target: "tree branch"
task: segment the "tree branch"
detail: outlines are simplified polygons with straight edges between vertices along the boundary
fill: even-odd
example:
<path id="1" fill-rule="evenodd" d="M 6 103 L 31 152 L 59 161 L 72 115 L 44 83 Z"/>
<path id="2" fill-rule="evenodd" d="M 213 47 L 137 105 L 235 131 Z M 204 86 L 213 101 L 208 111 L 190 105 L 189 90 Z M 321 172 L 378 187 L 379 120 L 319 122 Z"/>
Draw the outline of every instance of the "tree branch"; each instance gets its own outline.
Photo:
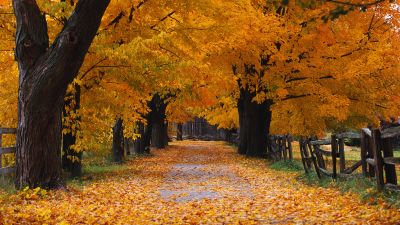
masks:
<path id="1" fill-rule="evenodd" d="M 78 72 L 81 67 L 86 54 L 91 44 L 100 25 L 101 20 L 110 0 L 79 0 L 75 9 L 62 30 L 50 48 L 39 58 L 33 71 L 29 71 L 37 76 L 28 82 L 32 84 L 30 94 L 34 99 L 28 103 L 33 105 L 43 102 L 43 98 L 51 102 L 56 102 L 59 98 L 64 96 L 67 87 L 78 74 Z M 31 0 L 24 0 L 30 2 L 36 2 Z M 18 2 L 22 0 L 14 0 Z"/>
<path id="2" fill-rule="evenodd" d="M 327 2 L 332 2 L 332 3 L 344 5 L 358 7 L 362 7 L 364 8 L 379 4 L 380 3 L 384 2 L 386 0 L 378 0 L 368 3 L 353 3 L 349 1 L 330 0 L 324 0 Z"/>
<path id="3" fill-rule="evenodd" d="M 309 79 L 313 79 L 309 77 L 299 77 L 297 78 L 292 78 L 285 81 L 287 83 L 298 81 L 306 80 Z M 317 78 L 318 79 L 320 80 L 325 79 L 334 79 L 334 77 L 330 75 L 326 75 L 328 76 L 325 76 Z"/>
<path id="4" fill-rule="evenodd" d="M 17 61 L 18 61 L 21 73 L 20 73 L 22 80 L 25 78 L 26 71 L 37 61 L 39 57 L 43 55 L 48 47 L 49 43 L 49 39 L 47 29 L 47 23 L 45 17 L 41 12 L 36 2 L 32 0 L 13 0 L 13 6 L 17 24 L 16 39 L 16 46 L 15 53 Z"/>

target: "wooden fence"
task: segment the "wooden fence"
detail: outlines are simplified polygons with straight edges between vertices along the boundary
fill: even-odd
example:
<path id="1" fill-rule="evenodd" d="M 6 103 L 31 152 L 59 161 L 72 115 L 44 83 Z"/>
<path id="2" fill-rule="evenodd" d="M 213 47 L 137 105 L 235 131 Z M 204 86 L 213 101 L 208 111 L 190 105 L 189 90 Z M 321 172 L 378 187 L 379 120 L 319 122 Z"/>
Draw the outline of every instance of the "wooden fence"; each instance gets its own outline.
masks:
<path id="1" fill-rule="evenodd" d="M 400 157 L 395 158 L 393 152 L 393 142 L 395 137 L 400 136 L 400 126 L 383 130 L 382 132 L 378 129 L 370 130 L 366 128 L 362 129 L 360 134 L 351 132 L 331 135 L 331 139 L 317 140 L 310 138 L 301 138 L 299 142 L 300 144 L 300 152 L 304 169 L 307 174 L 314 167 L 319 179 L 324 175 L 330 176 L 335 179 L 339 176 L 345 176 L 351 174 L 361 166 L 363 175 L 369 177 L 376 177 L 377 187 L 380 190 L 387 188 L 394 190 L 400 190 L 397 184 L 396 165 L 400 165 Z M 344 148 L 344 138 L 361 139 L 361 145 L 360 160 L 355 163 L 346 169 L 346 160 Z M 331 150 L 329 151 L 322 149 L 320 145 L 331 145 Z M 328 170 L 327 163 L 331 163 L 330 170 Z M 339 161 L 339 173 L 337 165 Z"/>
<path id="2" fill-rule="evenodd" d="M 393 190 L 400 191 L 400 189 L 397 183 L 396 165 L 400 165 L 400 157 L 394 157 L 393 146 L 393 142 L 395 137 L 400 136 L 400 127 L 395 127 L 391 128 L 388 128 L 381 131 L 378 129 L 371 130 L 370 134 L 367 130 L 363 130 L 364 136 L 365 137 L 362 156 L 365 160 L 364 167 L 362 167 L 366 169 L 368 164 L 369 168 L 374 170 L 366 171 L 368 170 L 363 171 L 364 175 L 365 174 L 371 175 L 375 171 L 375 175 L 378 189 L 381 190 L 385 188 Z"/>
<path id="3" fill-rule="evenodd" d="M 267 155 L 275 161 L 284 160 L 291 160 L 293 159 L 292 146 L 292 137 L 289 135 L 273 135 L 269 136 L 269 141 L 267 147 Z"/>
<path id="4" fill-rule="evenodd" d="M 0 128 L 0 174 L 3 176 L 7 174 L 14 173 L 15 171 L 15 167 L 3 167 L 3 155 L 6 154 L 15 154 L 15 146 L 11 147 L 3 147 L 3 135 L 8 134 L 16 135 L 16 129 L 10 128 Z"/>

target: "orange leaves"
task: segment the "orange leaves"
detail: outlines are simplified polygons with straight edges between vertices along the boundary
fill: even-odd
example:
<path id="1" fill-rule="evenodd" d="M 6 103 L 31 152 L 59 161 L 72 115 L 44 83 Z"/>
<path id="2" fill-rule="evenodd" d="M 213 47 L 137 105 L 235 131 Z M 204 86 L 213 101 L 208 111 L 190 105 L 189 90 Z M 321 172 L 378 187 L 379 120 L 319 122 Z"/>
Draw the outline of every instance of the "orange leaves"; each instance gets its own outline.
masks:
<path id="1" fill-rule="evenodd" d="M 367 223 L 374 224 L 394 224 L 400 220 L 400 210 L 389 207 L 378 201 L 376 205 L 369 205 L 360 201 L 357 195 L 349 193 L 343 193 L 332 188 L 324 188 L 304 185 L 297 180 L 294 173 L 273 170 L 267 167 L 264 160 L 247 158 L 237 155 L 233 149 L 219 142 L 184 142 L 175 143 L 166 150 L 154 150 L 154 156 L 135 159 L 123 170 L 109 173 L 86 184 L 78 190 L 72 188 L 68 191 L 50 191 L 45 198 L 29 199 L 17 196 L 0 198 L 0 223 L 5 224 L 161 224 L 266 224 L 274 223 L 281 224 L 330 224 L 334 223 L 349 224 Z"/>

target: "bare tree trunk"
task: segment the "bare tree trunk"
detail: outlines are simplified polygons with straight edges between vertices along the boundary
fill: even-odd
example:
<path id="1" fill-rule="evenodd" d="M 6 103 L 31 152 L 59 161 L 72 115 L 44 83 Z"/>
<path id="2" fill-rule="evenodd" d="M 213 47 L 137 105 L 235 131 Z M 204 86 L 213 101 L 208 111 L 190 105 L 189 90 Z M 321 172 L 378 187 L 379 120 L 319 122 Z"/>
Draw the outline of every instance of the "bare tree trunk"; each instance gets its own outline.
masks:
<path id="1" fill-rule="evenodd" d="M 140 135 L 141 136 L 134 141 L 134 145 L 135 153 L 138 154 L 145 154 L 150 146 L 150 140 L 147 141 L 149 134 L 147 126 L 141 122 L 140 121 L 137 125 L 137 128 L 136 133 L 137 131 Z"/>
<path id="2" fill-rule="evenodd" d="M 110 0 L 79 0 L 74 11 L 50 48 L 45 16 L 41 12 L 35 0 L 13 0 L 13 6 L 17 24 L 16 43 L 15 54 L 19 67 L 18 125 L 16 151 L 16 188 L 22 188 L 26 186 L 33 187 L 56 188 L 63 185 L 61 177 L 61 118 L 63 107 L 63 97 L 65 96 L 67 87 L 77 75 L 90 45 L 97 31 L 106 8 Z"/>
<path id="3" fill-rule="evenodd" d="M 151 122 L 152 126 L 151 137 L 151 146 L 160 149 L 165 148 L 168 143 L 168 141 L 166 141 L 167 133 L 166 113 L 166 109 L 167 105 L 164 101 L 158 94 L 155 94 L 151 102 L 150 107 L 152 111 L 151 114 Z"/>
<path id="4" fill-rule="evenodd" d="M 177 126 L 177 139 L 178 141 L 182 141 L 183 139 L 183 130 L 182 123 L 178 123 Z"/>
<path id="5" fill-rule="evenodd" d="M 124 138 L 124 153 L 125 151 L 126 155 L 130 155 L 131 154 L 130 151 L 130 139 L 126 138 Z"/>
<path id="6" fill-rule="evenodd" d="M 265 156 L 272 114 L 270 108 L 272 104 L 268 101 L 260 104 L 252 101 L 254 95 L 248 90 L 244 90 L 242 89 L 238 104 L 239 114 L 240 132 L 239 153 L 244 154 L 248 156 L 253 156 L 260 157 Z"/>
<path id="7" fill-rule="evenodd" d="M 266 156 L 268 139 L 272 115 L 271 108 L 273 102 L 269 99 L 262 103 L 253 102 L 253 100 L 257 93 L 250 91 L 248 84 L 242 86 L 242 80 L 238 79 L 238 86 L 240 90 L 240 96 L 238 100 L 239 123 L 240 127 L 239 134 L 239 138 L 238 153 L 249 156 L 262 157 Z M 264 71 L 256 72 L 253 65 L 245 65 L 245 73 L 247 77 L 259 76 L 259 78 L 264 77 Z M 236 74 L 236 67 L 234 66 L 232 71 Z"/>
<path id="8" fill-rule="evenodd" d="M 144 122 L 139 122 L 137 125 L 138 133 L 139 131 L 140 136 L 139 138 L 135 140 L 134 147 L 136 153 L 139 154 L 145 154 L 145 153 L 149 154 L 150 152 L 151 139 L 152 131 L 152 126 L 153 122 L 152 121 L 153 115 L 153 111 L 150 111 L 147 115 L 143 116 L 146 121 L 146 124 L 142 123 Z M 147 103 L 147 104 L 150 109 L 153 109 L 153 102 L 151 101 Z"/>
<path id="9" fill-rule="evenodd" d="M 121 163 L 123 162 L 124 152 L 124 145 L 123 126 L 123 121 L 121 118 L 117 118 L 116 122 L 113 128 L 113 161 L 117 163 Z"/>

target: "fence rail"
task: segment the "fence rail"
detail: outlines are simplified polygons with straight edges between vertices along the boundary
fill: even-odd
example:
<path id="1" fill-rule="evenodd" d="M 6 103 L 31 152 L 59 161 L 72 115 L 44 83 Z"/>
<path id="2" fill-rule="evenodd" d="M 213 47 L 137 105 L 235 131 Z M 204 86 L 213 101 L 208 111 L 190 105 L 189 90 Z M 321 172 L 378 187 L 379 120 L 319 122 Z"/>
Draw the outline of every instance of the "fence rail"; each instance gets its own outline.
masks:
<path id="1" fill-rule="evenodd" d="M 361 135 L 353 132 L 345 132 L 347 133 L 333 134 L 330 139 L 314 140 L 310 138 L 306 139 L 302 138 L 300 141 L 300 151 L 304 168 L 307 174 L 311 169 L 313 164 L 319 178 L 321 178 L 322 174 L 335 178 L 339 176 L 343 176 L 351 174 L 359 168 L 362 164 L 362 160 L 358 161 L 354 164 L 349 167 L 346 167 L 346 160 L 344 148 L 344 140 L 347 138 L 361 139 Z M 332 170 L 328 170 L 327 166 L 328 162 L 324 157 L 330 159 L 332 164 Z M 326 150 L 321 147 L 323 145 L 331 145 L 331 150 Z M 337 162 L 339 162 L 339 166 L 338 168 Z M 339 167 L 339 173 L 337 172 Z"/>
<path id="2" fill-rule="evenodd" d="M 15 167 L 3 167 L 3 155 L 6 154 L 10 154 L 14 153 L 15 155 L 15 150 L 16 150 L 15 146 L 11 147 L 3 147 L 3 135 L 7 134 L 11 135 L 15 135 L 16 133 L 16 129 L 12 128 L 0 128 L 0 175 L 4 175 L 14 173 L 16 169 Z"/>
<path id="3" fill-rule="evenodd" d="M 292 138 L 291 135 L 270 135 L 267 147 L 267 153 L 271 159 L 272 158 L 274 161 L 285 160 L 293 160 L 292 142 Z"/>
<path id="4" fill-rule="evenodd" d="M 400 127 L 392 127 L 381 131 L 378 129 L 371 130 L 367 128 L 362 129 L 360 133 L 349 132 L 332 135 L 330 139 L 316 140 L 309 138 L 300 138 L 300 152 L 304 169 L 306 173 L 310 172 L 313 166 L 319 178 L 325 175 L 335 178 L 339 176 L 345 176 L 354 173 L 360 166 L 362 169 L 362 174 L 367 177 L 376 177 L 377 187 L 380 190 L 387 188 L 393 190 L 400 191 L 397 180 L 396 169 L 396 165 L 400 165 L 400 157 L 394 157 L 393 148 L 393 138 L 400 136 Z M 346 167 L 346 160 L 344 148 L 344 138 L 361 139 L 361 145 L 360 160 L 349 167 Z M 322 149 L 320 145 L 331 145 L 331 151 Z M 339 174 L 337 171 L 337 159 L 339 159 Z M 328 163 L 331 163 L 331 170 L 326 169 Z M 329 162 L 325 159 L 331 159 Z"/>

